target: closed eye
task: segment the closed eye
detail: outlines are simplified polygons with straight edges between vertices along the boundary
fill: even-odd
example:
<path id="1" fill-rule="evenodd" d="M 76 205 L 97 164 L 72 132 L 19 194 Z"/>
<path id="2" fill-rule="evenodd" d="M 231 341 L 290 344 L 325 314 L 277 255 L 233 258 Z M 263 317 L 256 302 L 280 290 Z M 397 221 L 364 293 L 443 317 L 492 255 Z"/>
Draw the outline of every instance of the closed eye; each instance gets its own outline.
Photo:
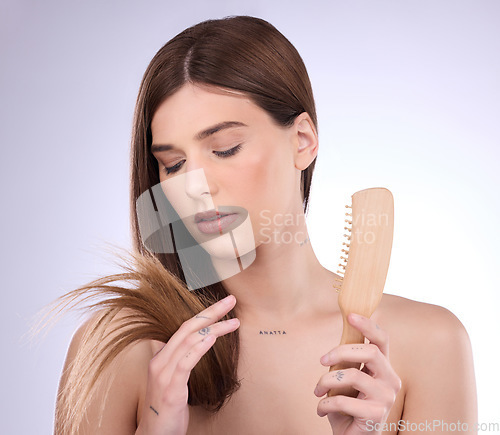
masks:
<path id="1" fill-rule="evenodd" d="M 176 164 L 170 167 L 164 167 L 164 170 L 167 175 L 173 173 L 177 172 L 180 168 L 183 161 L 181 161 Z"/>
<path id="2" fill-rule="evenodd" d="M 239 144 L 234 147 L 227 150 L 221 151 L 213 151 L 213 153 L 220 157 L 226 157 L 231 156 L 237 153 L 241 148 L 241 144 Z"/>
<path id="3" fill-rule="evenodd" d="M 239 144 L 234 147 L 227 150 L 221 151 L 213 151 L 213 153 L 219 157 L 224 158 L 226 158 L 234 155 L 238 152 L 239 152 L 242 146 L 243 145 Z M 185 160 L 180 161 L 174 165 L 169 167 L 164 166 L 164 172 L 168 175 L 177 172 L 181 167 L 184 161 Z"/>

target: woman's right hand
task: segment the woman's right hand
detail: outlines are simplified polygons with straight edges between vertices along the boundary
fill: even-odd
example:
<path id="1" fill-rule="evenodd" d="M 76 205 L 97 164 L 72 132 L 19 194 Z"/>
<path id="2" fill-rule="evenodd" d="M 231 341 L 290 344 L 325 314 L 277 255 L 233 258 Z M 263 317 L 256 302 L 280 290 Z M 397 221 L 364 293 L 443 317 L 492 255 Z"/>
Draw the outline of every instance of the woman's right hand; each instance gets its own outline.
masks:
<path id="1" fill-rule="evenodd" d="M 148 380 L 141 421 L 136 431 L 136 435 L 185 435 L 188 427 L 189 418 L 188 399 L 188 381 L 191 371 L 202 357 L 212 346 L 218 337 L 238 329 L 240 323 L 238 319 L 218 321 L 234 307 L 236 300 L 233 295 L 229 295 L 183 323 L 166 344 L 154 341 L 157 351 L 149 364 Z"/>

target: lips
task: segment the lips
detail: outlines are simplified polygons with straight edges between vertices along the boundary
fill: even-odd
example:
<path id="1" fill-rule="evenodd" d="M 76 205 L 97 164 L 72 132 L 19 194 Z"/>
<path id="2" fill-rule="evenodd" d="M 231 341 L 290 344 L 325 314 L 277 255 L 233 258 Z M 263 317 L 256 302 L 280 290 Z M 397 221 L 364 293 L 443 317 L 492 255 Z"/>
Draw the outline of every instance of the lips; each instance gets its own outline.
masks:
<path id="1" fill-rule="evenodd" d="M 199 223 L 203 221 L 214 221 L 225 216 L 227 216 L 234 213 L 226 213 L 214 210 L 204 212 L 196 213 L 194 217 L 195 223 Z"/>
<path id="2" fill-rule="evenodd" d="M 230 214 L 219 218 L 215 218 L 214 220 L 202 220 L 196 224 L 199 231 L 205 234 L 218 234 L 222 235 L 228 228 L 234 222 L 238 219 L 238 214 Z"/>
<path id="3" fill-rule="evenodd" d="M 228 232 L 232 231 L 245 221 L 248 217 L 248 211 L 244 208 L 240 206 L 217 205 L 216 208 L 209 210 L 197 213 L 188 217 L 184 218 L 187 228 L 195 226 L 197 236 L 194 237 L 200 242 L 199 236 L 202 232 L 205 236 L 203 242 L 211 239 Z"/>

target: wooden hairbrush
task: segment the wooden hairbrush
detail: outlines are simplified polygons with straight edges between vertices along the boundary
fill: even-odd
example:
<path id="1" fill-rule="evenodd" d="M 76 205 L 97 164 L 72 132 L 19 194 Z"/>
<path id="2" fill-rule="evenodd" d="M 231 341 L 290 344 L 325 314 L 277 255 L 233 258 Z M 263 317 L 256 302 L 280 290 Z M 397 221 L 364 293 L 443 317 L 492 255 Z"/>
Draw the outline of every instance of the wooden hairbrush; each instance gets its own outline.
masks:
<path id="1" fill-rule="evenodd" d="M 345 206 L 352 209 L 350 213 L 345 213 L 352 218 L 344 220 L 349 224 L 344 228 L 349 233 L 344 235 L 348 240 L 343 242 L 347 249 L 342 249 L 343 253 L 337 274 L 340 276 L 333 285 L 339 293 L 338 302 L 343 320 L 343 329 L 340 344 L 364 343 L 364 336 L 347 322 L 348 313 L 357 313 L 369 318 L 377 307 L 381 300 L 387 275 L 392 247 L 394 220 L 394 204 L 392 192 L 385 188 L 371 188 L 355 192 L 352 196 L 352 206 Z M 328 396 L 337 395 L 343 395 L 354 397 L 360 392 L 350 387 L 342 389 L 337 388 L 328 392 Z M 360 363 L 343 362 L 331 367 L 330 371 L 354 367 L 360 369 Z"/>

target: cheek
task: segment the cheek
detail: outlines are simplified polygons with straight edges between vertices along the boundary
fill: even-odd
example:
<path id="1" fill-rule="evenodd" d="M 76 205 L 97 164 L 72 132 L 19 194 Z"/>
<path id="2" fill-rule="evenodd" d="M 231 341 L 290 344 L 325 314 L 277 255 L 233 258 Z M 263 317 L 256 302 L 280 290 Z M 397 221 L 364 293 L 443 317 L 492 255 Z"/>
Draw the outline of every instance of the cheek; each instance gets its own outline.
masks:
<path id="1" fill-rule="evenodd" d="M 230 191 L 230 197 L 256 211 L 255 207 L 264 206 L 269 201 L 269 197 L 275 196 L 276 186 L 277 182 L 281 182 L 282 174 L 281 166 L 277 160 L 276 156 L 268 152 L 260 152 L 248 155 L 243 159 L 241 164 L 232 168 L 232 175 L 229 179 L 234 180 L 228 185 L 226 184 Z"/>
<path id="2" fill-rule="evenodd" d="M 262 212 L 267 216 L 283 212 L 288 209 L 293 193 L 294 166 L 288 155 L 275 148 L 270 152 L 268 151 L 246 157 L 244 163 L 235 168 L 231 178 L 235 182 L 229 184 L 229 198 L 236 200 L 238 205 L 245 207 L 251 215 L 252 223 L 255 229 L 262 226 Z"/>

